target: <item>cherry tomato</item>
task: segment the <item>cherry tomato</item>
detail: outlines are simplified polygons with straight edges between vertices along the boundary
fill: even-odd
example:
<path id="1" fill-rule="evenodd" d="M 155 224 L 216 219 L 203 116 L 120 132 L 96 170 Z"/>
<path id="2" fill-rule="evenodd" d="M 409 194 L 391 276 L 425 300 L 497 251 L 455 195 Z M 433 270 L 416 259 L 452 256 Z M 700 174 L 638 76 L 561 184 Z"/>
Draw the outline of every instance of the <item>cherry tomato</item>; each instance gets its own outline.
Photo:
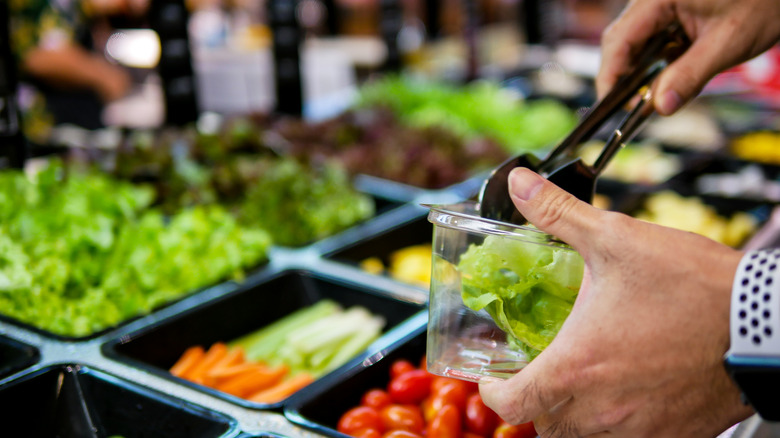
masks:
<path id="1" fill-rule="evenodd" d="M 396 430 L 400 430 L 409 431 L 418 434 L 422 434 L 425 427 L 425 423 L 420 408 L 414 405 L 408 405 L 392 404 L 383 408 L 379 413 L 382 422 L 385 429 L 389 431 Z"/>
<path id="2" fill-rule="evenodd" d="M 422 410 L 424 419 L 425 419 L 426 423 L 431 423 L 441 409 L 448 404 L 457 407 L 459 406 L 453 404 L 448 397 L 433 393 L 420 404 Z M 459 408 L 459 412 L 463 411 Z"/>
<path id="3" fill-rule="evenodd" d="M 464 381 L 452 379 L 446 379 L 448 380 L 439 384 L 436 388 L 431 390 L 433 397 L 442 399 L 439 405 L 451 404 L 455 405 L 461 413 L 465 410 L 467 397 L 468 396 L 466 386 Z"/>
<path id="4" fill-rule="evenodd" d="M 393 430 L 384 434 L 381 438 L 423 438 L 423 436 L 415 433 L 403 430 Z"/>
<path id="5" fill-rule="evenodd" d="M 356 438 L 381 438 L 382 434 L 376 429 L 372 428 L 362 428 L 348 434 Z"/>
<path id="6" fill-rule="evenodd" d="M 479 391 L 479 387 L 478 383 L 470 381 L 460 380 L 464 385 L 465 385 L 467 394 L 478 393 Z"/>
<path id="7" fill-rule="evenodd" d="M 463 438 L 486 438 L 482 436 L 468 431 L 464 431 L 462 437 Z"/>
<path id="8" fill-rule="evenodd" d="M 423 415 L 426 424 L 430 423 L 436 415 L 441 406 L 437 407 L 433 405 L 434 397 L 430 396 L 423 400 L 420 405 Z"/>
<path id="9" fill-rule="evenodd" d="M 402 374 L 392 379 L 388 386 L 388 392 L 391 398 L 396 402 L 402 404 L 418 404 L 429 395 L 431 389 L 430 386 L 432 375 L 423 370 L 416 369 Z"/>
<path id="10" fill-rule="evenodd" d="M 415 370 L 416 368 L 410 361 L 403 359 L 399 359 L 392 363 L 390 371 L 390 375 L 391 379 L 393 379 L 409 371 Z"/>
<path id="11" fill-rule="evenodd" d="M 354 408 L 353 408 L 343 414 L 338 423 L 337 428 L 338 431 L 346 434 L 350 434 L 361 429 L 370 428 L 375 429 L 380 433 L 384 431 L 381 419 L 378 412 L 373 408 L 365 406 L 359 406 Z"/>
<path id="12" fill-rule="evenodd" d="M 500 419 L 496 413 L 486 406 L 478 393 L 474 393 L 469 396 L 466 403 L 465 414 L 465 428 L 469 431 L 482 436 L 488 437 L 492 436 L 493 432 L 497 426 Z"/>
<path id="13" fill-rule="evenodd" d="M 428 425 L 426 429 L 427 433 L 425 438 L 461 438 L 462 432 L 461 420 L 460 413 L 454 405 L 446 405 L 441 408 L 433 419 Z"/>
<path id="14" fill-rule="evenodd" d="M 392 400 L 387 392 L 381 389 L 376 388 L 368 391 L 362 396 L 361 400 L 360 405 L 365 406 L 371 407 L 377 410 L 379 410 L 388 405 L 392 403 Z"/>
<path id="15" fill-rule="evenodd" d="M 502 421 L 495 430 L 493 434 L 493 438 L 533 438 L 538 437 L 532 422 L 525 423 L 518 425 L 511 425 Z"/>

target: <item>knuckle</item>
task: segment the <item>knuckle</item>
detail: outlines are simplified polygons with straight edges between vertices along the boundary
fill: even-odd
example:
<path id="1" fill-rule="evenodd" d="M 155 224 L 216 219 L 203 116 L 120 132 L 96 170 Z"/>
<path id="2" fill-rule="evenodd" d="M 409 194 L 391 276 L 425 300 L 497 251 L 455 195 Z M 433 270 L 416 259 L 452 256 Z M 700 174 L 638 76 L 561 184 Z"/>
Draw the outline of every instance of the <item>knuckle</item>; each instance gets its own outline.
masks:
<path id="1" fill-rule="evenodd" d="M 520 424 L 524 419 L 523 410 L 522 406 L 524 406 L 528 399 L 528 390 L 522 390 L 519 394 L 515 391 L 501 391 L 486 393 L 481 390 L 483 400 L 487 406 L 495 412 L 503 420 L 511 424 Z"/>
<path id="2" fill-rule="evenodd" d="M 560 190 L 553 195 L 547 198 L 539 207 L 539 217 L 535 225 L 540 228 L 546 228 L 555 225 L 573 209 L 579 201 L 572 196 Z"/>

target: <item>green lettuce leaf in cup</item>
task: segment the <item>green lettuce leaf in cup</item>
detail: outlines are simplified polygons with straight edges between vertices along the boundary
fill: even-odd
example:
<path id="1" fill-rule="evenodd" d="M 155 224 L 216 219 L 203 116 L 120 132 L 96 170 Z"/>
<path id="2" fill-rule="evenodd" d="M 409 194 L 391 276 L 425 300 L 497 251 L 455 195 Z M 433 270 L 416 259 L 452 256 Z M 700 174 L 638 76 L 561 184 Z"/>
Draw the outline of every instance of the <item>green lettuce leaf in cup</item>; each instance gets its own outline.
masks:
<path id="1" fill-rule="evenodd" d="M 500 328 L 507 333 L 509 342 L 516 345 L 532 359 L 548 346 L 569 314 L 576 299 L 582 278 L 584 263 L 580 255 L 570 249 L 530 243 L 492 235 L 487 237 L 481 245 L 472 244 L 461 257 L 458 268 L 461 274 L 463 303 L 470 309 L 475 311 L 486 310 Z"/>

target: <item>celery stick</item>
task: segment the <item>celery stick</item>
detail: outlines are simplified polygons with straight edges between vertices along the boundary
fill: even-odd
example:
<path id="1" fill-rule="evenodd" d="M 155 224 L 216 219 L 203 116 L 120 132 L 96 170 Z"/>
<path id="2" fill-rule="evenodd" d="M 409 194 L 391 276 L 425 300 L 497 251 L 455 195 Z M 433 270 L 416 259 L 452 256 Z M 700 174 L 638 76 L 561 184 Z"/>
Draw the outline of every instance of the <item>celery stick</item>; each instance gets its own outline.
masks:
<path id="1" fill-rule="evenodd" d="M 318 349 L 327 348 L 342 341 L 346 338 L 353 332 L 361 330 L 365 324 L 371 320 L 372 316 L 368 311 L 363 308 L 354 307 L 340 314 L 338 318 L 330 318 L 334 320 L 329 322 L 327 329 L 316 331 L 305 337 L 293 336 L 299 333 L 291 334 L 288 339 L 290 343 L 296 346 L 298 350 L 306 354 L 310 354 Z"/>
<path id="2" fill-rule="evenodd" d="M 374 317 L 372 322 L 363 327 L 363 329 L 358 331 L 345 343 L 340 346 L 335 354 L 316 371 L 317 375 L 331 371 L 344 363 L 364 350 L 379 337 L 384 326 L 385 322 L 382 318 Z"/>
<path id="3" fill-rule="evenodd" d="M 323 364 L 336 354 L 339 348 L 340 347 L 334 348 L 322 348 L 312 353 L 309 358 L 309 364 L 311 370 L 317 370 L 321 368 Z M 353 337 L 356 333 L 350 333 L 349 337 L 345 338 L 343 342 L 348 342 L 351 337 Z"/>
<path id="4" fill-rule="evenodd" d="M 242 347 L 248 360 L 258 360 L 272 355 L 281 345 L 285 343 L 287 334 L 291 331 L 310 321 L 314 321 L 326 316 L 339 312 L 340 307 L 335 301 L 324 299 L 306 308 L 298 310 L 259 330 L 229 342 L 229 347 Z"/>

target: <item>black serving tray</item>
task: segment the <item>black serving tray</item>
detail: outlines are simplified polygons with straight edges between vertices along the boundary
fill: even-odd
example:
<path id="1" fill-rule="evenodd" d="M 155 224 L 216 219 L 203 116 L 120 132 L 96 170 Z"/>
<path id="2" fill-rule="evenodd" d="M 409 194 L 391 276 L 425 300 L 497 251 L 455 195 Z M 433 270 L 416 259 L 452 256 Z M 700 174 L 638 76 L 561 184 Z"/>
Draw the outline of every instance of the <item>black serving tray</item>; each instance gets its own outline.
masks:
<path id="1" fill-rule="evenodd" d="M 387 228 L 383 228 L 380 232 L 324 255 L 326 258 L 350 264 L 357 265 L 363 260 L 370 257 L 378 257 L 387 267 L 389 263 L 389 256 L 395 251 L 409 246 L 423 244 L 432 244 L 433 226 L 427 219 L 427 212 L 421 210 L 420 214 L 410 217 L 407 221 L 391 224 Z"/>
<path id="2" fill-rule="evenodd" d="M 96 370 L 79 365 L 66 364 L 49 367 L 24 376 L 0 387 L 0 418 L 3 424 L 3 436 L 14 437 L 71 438 L 107 437 L 116 435 L 128 438 L 140 437 L 197 438 L 223 437 L 233 433 L 236 426 L 235 420 L 204 408 L 125 381 Z"/>
<path id="3" fill-rule="evenodd" d="M 420 319 L 421 323 L 391 339 L 363 361 L 325 377 L 312 387 L 285 407 L 284 414 L 292 423 L 321 434 L 336 438 L 345 438 L 349 436 L 337 431 L 337 424 L 341 416 L 349 409 L 359 405 L 362 395 L 368 390 L 374 388 L 386 388 L 390 378 L 390 367 L 395 360 L 405 359 L 417 365 L 426 353 L 427 319 Z"/>
<path id="4" fill-rule="evenodd" d="M 195 307 L 172 317 L 146 326 L 136 332 L 123 335 L 103 345 L 103 351 L 108 356 L 248 408 L 271 409 L 281 408 L 285 402 L 262 404 L 253 402 L 172 376 L 168 370 L 188 347 L 195 345 L 207 347 L 218 341 L 227 342 L 263 327 L 295 311 L 327 297 L 347 307 L 354 305 L 363 306 L 373 313 L 384 317 L 386 321 L 385 333 L 424 309 L 424 304 L 396 298 L 383 291 L 354 283 L 347 280 L 305 270 L 289 269 L 277 273 L 256 284 L 243 284 L 239 291 L 223 296 L 208 304 Z"/>
<path id="5" fill-rule="evenodd" d="M 36 363 L 40 358 L 40 354 L 37 348 L 30 346 L 9 338 L 0 336 L 0 379 L 32 365 Z"/>

